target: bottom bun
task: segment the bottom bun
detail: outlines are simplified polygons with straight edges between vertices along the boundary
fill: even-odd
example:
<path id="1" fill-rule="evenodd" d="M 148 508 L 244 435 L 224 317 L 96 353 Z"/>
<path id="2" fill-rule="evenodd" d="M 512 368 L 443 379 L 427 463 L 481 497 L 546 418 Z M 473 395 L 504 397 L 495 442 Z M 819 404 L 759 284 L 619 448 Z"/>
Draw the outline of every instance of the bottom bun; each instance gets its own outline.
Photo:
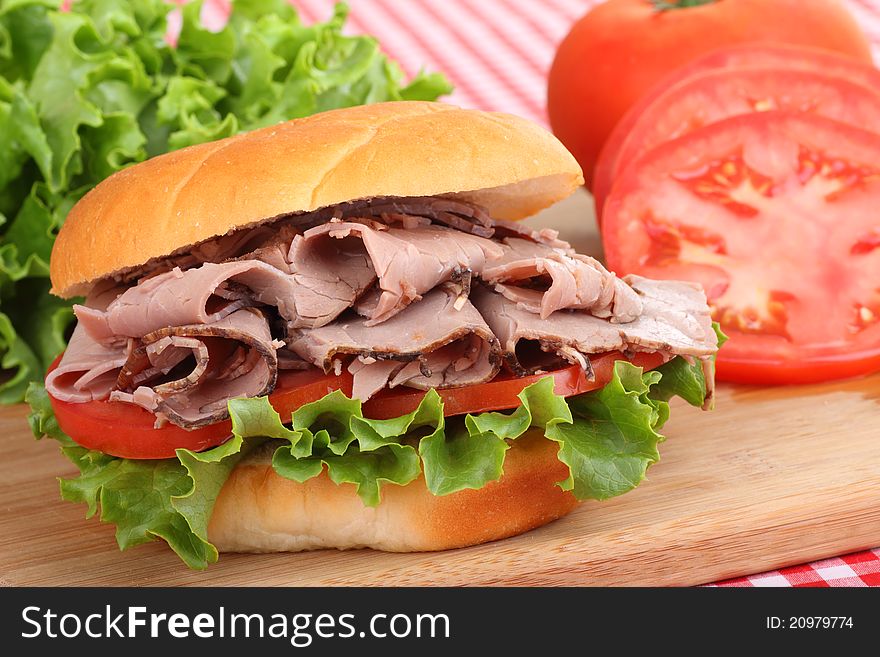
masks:
<path id="1" fill-rule="evenodd" d="M 512 443 L 506 455 L 502 477 L 478 490 L 465 490 L 443 496 L 434 496 L 427 489 L 422 476 L 406 486 L 388 485 L 382 487 L 382 502 L 376 508 L 364 506 L 353 484 L 334 485 L 325 472 L 301 484 L 284 478 L 273 471 L 268 453 L 253 455 L 234 469 L 217 499 L 209 525 L 209 540 L 222 552 L 261 552 L 294 551 L 328 548 L 368 548 L 398 552 L 433 551 L 473 545 L 519 534 L 548 523 L 570 512 L 578 504 L 573 495 L 560 489 L 556 484 L 568 477 L 568 468 L 557 459 L 558 444 L 548 440 L 539 432 L 532 430 Z"/>

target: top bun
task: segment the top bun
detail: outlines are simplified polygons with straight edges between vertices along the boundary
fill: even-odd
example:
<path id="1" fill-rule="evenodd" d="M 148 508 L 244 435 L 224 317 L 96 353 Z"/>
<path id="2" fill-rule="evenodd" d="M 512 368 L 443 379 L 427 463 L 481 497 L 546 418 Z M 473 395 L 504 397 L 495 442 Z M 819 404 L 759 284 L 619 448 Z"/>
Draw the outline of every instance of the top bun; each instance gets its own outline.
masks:
<path id="1" fill-rule="evenodd" d="M 526 217 L 570 195 L 584 180 L 578 164 L 556 138 L 540 127 L 516 116 L 462 109 L 439 102 L 390 102 L 327 112 L 165 154 L 115 173 L 96 187 L 72 208 L 55 242 L 50 269 L 53 293 L 63 297 L 85 294 L 98 281 L 235 230 L 264 223 L 290 213 L 307 212 L 348 201 L 369 197 L 451 195 L 485 205 L 493 217 L 512 220 Z"/>

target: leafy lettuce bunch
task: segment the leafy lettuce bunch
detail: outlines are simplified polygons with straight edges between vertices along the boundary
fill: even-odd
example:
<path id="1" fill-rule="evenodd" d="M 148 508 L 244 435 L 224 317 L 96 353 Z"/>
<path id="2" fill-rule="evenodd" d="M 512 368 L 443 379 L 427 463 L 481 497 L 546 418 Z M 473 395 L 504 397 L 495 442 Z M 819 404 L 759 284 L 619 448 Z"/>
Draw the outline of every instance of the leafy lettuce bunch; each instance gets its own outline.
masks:
<path id="1" fill-rule="evenodd" d="M 217 496 L 233 468 L 254 449 L 269 453 L 276 474 L 301 483 L 326 471 L 333 483 L 353 485 L 365 505 L 379 505 L 383 486 L 409 484 L 423 474 L 426 487 L 433 495 L 446 495 L 465 489 L 478 489 L 502 477 L 505 455 L 511 444 L 532 428 L 558 444 L 558 459 L 569 467 L 569 476 L 557 485 L 581 499 L 605 499 L 630 491 L 644 479 L 647 468 L 659 459 L 658 445 L 664 438 L 659 432 L 669 415 L 669 398 L 679 396 L 694 406 L 701 406 L 706 396 L 706 382 L 701 368 L 679 357 L 648 373 L 626 361 L 617 361 L 610 381 L 603 388 L 567 399 L 555 394 L 550 376 L 522 390 L 516 410 L 445 418 L 438 393 L 429 390 L 416 410 L 398 418 L 379 420 L 364 418 L 360 402 L 335 391 L 281 419 L 265 397 L 229 401 L 233 434 L 229 442 L 201 453 L 177 449 L 177 458 L 139 461 L 117 458 L 79 446 L 59 429 L 45 389 L 32 383 L 27 396 L 33 410 L 28 420 L 36 437 L 50 436 L 60 443 L 63 453 L 80 469 L 77 477 L 60 480 L 62 498 L 87 504 L 89 517 L 99 512 L 101 520 L 116 524 L 116 537 L 121 550 L 154 539 L 164 539 L 189 567 L 201 569 L 218 559 L 217 549 L 208 540 L 208 524 Z"/>
<path id="2" fill-rule="evenodd" d="M 375 38 L 341 34 L 348 8 L 340 3 L 328 21 L 305 26 L 286 0 L 234 0 L 228 25 L 214 33 L 200 24 L 201 1 L 182 7 L 182 24 L 175 48 L 167 42 L 168 15 L 175 7 L 163 0 L 77 0 L 68 11 L 61 11 L 57 0 L 3 0 L 0 4 L 0 367 L 8 374 L 0 386 L 0 403 L 20 402 L 30 381 L 38 381 L 50 362 L 66 345 L 66 331 L 72 319 L 71 304 L 48 295 L 48 262 L 54 238 L 73 204 L 99 181 L 130 164 L 161 153 L 329 109 L 390 100 L 434 100 L 452 89 L 440 74 L 421 74 L 405 85 L 400 68 L 381 53 Z"/>

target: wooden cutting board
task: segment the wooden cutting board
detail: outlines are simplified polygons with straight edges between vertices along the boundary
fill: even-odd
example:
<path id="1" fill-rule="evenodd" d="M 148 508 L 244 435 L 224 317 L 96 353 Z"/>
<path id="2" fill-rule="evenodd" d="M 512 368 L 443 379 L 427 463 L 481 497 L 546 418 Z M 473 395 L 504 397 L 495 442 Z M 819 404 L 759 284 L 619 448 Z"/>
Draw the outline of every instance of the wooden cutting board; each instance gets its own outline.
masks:
<path id="1" fill-rule="evenodd" d="M 84 519 L 85 507 L 60 500 L 56 478 L 75 472 L 52 441 L 34 442 L 25 421 L 26 407 L 0 408 L 0 510 L 0 585 L 691 585 L 762 571 L 880 545 L 880 375 L 869 378 L 821 385 L 769 389 L 720 386 L 716 411 L 702 412 L 677 402 L 664 432 L 669 439 L 661 445 L 662 461 L 649 470 L 648 480 L 631 493 L 603 503 L 587 502 L 563 519 L 525 535 L 477 547 L 440 553 L 396 554 L 363 551 L 260 555 L 225 555 L 205 572 L 190 572 L 164 544 L 156 543 L 119 553 L 111 526 Z M 584 197 L 576 197 L 542 221 L 565 228 L 564 235 L 585 249 L 596 241 Z"/>
<path id="2" fill-rule="evenodd" d="M 880 375 L 867 379 L 807 387 L 768 389 L 721 386 L 716 411 L 704 412 L 677 403 L 666 429 L 661 462 L 650 469 L 648 480 L 633 492 L 603 503 L 585 502 L 568 517 L 525 535 L 481 546 L 445 552 L 403 555 L 364 551 L 261 555 L 226 554 L 205 572 L 190 572 L 164 544 L 150 544 L 119 553 L 111 526 L 84 519 L 85 506 L 61 501 L 55 477 L 74 472 L 53 441 L 35 442 L 25 424 L 25 407 L 0 408 L 3 462 L 0 466 L 0 585 L 24 585 L 668 585 L 699 584 L 880 545 Z"/>

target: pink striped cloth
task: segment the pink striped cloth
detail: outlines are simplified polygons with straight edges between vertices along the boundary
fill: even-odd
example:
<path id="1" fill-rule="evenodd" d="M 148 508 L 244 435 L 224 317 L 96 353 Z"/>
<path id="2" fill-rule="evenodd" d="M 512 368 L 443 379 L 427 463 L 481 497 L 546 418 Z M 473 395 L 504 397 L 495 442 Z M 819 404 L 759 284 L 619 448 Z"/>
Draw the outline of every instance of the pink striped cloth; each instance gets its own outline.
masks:
<path id="1" fill-rule="evenodd" d="M 375 35 L 386 53 L 400 63 L 405 72 L 412 76 L 423 67 L 444 72 L 455 84 L 456 90 L 448 100 L 460 106 L 513 113 L 546 125 L 546 77 L 557 46 L 574 22 L 600 0 L 420 0 L 356 0 L 350 3 L 349 32 Z M 847 5 L 859 21 L 874 45 L 875 60 L 880 62 L 880 0 L 846 0 Z M 332 10 L 334 0 L 291 0 L 306 21 L 326 20 Z"/>
<path id="2" fill-rule="evenodd" d="M 546 125 L 546 77 L 557 45 L 574 22 L 600 0 L 410 0 L 352 0 L 347 30 L 352 33 L 367 33 L 377 37 L 383 50 L 411 76 L 423 68 L 444 72 L 457 87 L 448 101 L 466 107 L 514 113 Z M 720 586 L 880 586 L 880 547 L 858 553 L 716 583 Z M 875 61 L 880 61 L 880 0 L 844 0 L 873 44 Z M 292 0 L 305 22 L 324 21 L 330 16 L 335 0 Z M 202 17 L 208 25 L 222 25 L 229 6 L 228 0 L 207 0 Z"/>

